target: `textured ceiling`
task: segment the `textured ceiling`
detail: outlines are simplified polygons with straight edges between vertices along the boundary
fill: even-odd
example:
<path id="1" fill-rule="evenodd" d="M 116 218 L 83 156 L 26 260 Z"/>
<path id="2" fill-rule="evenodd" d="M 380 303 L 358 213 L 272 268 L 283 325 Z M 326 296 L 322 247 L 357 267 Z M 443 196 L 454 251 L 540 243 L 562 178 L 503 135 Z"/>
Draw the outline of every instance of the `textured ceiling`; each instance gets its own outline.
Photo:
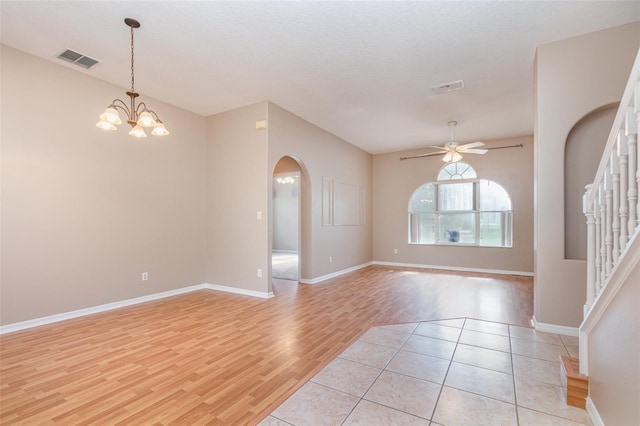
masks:
<path id="1" fill-rule="evenodd" d="M 457 120 L 456 138 L 461 142 L 533 134 L 533 65 L 536 46 L 640 19 L 640 2 L 606 1 L 452 1 L 396 2 L 319 1 L 278 2 L 136 1 L 0 1 L 2 43 L 126 88 L 129 84 L 129 32 L 122 19 L 133 16 L 143 24 L 136 32 L 136 88 L 143 96 L 152 97 L 205 116 L 267 99 L 369 152 L 382 153 L 440 144 L 449 139 L 447 121 Z M 92 70 L 81 70 L 56 58 L 67 47 L 102 61 Z M 464 79 L 465 90 L 439 94 L 432 92 L 433 85 Z"/>

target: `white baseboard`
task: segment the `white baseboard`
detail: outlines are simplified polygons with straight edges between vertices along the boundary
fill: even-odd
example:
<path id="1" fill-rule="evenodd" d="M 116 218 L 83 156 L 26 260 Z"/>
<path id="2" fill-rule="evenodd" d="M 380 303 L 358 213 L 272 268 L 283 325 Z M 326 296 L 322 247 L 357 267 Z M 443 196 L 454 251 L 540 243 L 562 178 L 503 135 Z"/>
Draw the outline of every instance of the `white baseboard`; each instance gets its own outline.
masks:
<path id="1" fill-rule="evenodd" d="M 579 337 L 579 327 L 572 327 L 538 322 L 534 315 L 531 320 L 532 326 L 538 331 L 557 334 L 569 336 Z"/>
<path id="2" fill-rule="evenodd" d="M 214 284 L 204 284 L 204 287 L 208 289 L 214 290 L 236 294 L 262 298 L 269 298 L 274 297 L 273 292 L 261 292 L 250 290 L 233 287 Z"/>
<path id="3" fill-rule="evenodd" d="M 328 274 L 311 279 L 299 279 L 299 282 L 303 284 L 316 284 L 323 281 L 348 273 L 364 268 L 368 266 L 372 265 L 372 262 L 368 262 L 363 264 L 362 264 L 349 268 L 344 269 L 330 274 Z"/>
<path id="4" fill-rule="evenodd" d="M 605 425 L 598 412 L 592 400 L 589 396 L 587 396 L 586 401 L 586 410 L 589 417 L 594 426 L 605 426 Z"/>
<path id="5" fill-rule="evenodd" d="M 486 273 L 508 275 L 528 276 L 533 278 L 534 272 L 502 270 L 488 269 L 472 268 L 462 267 L 444 266 L 420 264 L 402 263 L 395 262 L 373 261 L 372 263 L 376 265 L 388 266 L 405 267 L 427 269 L 447 270 L 451 271 L 470 272 Z"/>
<path id="6" fill-rule="evenodd" d="M 0 326 L 0 335 L 7 333 L 26 329 L 84 316 L 116 309 L 137 304 L 160 299 L 207 288 L 203 284 L 191 286 L 182 288 L 135 298 L 105 304 L 58 314 L 24 321 L 3 326 Z"/>
<path id="7" fill-rule="evenodd" d="M 269 298 L 274 296 L 272 292 L 266 293 L 213 284 L 199 284 L 168 291 L 101 305 L 77 310 L 34 319 L 6 325 L 0 327 L 0 335 L 12 332 L 18 331 L 80 317 L 112 310 L 133 305 L 165 298 L 198 290 L 206 289 L 256 297 L 263 298 Z"/>

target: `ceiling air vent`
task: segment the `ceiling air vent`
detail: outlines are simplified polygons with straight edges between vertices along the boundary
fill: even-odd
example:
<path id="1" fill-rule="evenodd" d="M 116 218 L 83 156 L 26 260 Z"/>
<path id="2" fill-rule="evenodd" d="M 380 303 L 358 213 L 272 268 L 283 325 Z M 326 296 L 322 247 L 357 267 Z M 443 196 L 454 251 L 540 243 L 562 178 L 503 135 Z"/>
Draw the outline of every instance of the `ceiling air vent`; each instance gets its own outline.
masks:
<path id="1" fill-rule="evenodd" d="M 437 93 L 447 92 L 459 90 L 466 88 L 463 80 L 456 80 L 458 81 L 454 81 L 434 86 L 432 86 L 432 90 Z"/>
<path id="2" fill-rule="evenodd" d="M 99 63 L 99 61 L 90 57 L 69 49 L 67 49 L 59 55 L 58 54 L 58 58 L 74 64 L 86 69 L 88 69 Z"/>

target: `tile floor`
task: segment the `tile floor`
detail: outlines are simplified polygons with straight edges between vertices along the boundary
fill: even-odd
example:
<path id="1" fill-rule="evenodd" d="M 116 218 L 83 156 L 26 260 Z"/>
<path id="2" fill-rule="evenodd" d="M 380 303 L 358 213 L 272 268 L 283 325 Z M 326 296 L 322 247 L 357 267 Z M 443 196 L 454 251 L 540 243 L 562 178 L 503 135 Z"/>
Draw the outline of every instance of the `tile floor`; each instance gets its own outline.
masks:
<path id="1" fill-rule="evenodd" d="M 260 426 L 277 425 L 445 425 L 591 425 L 586 411 L 566 405 L 560 379 L 559 354 L 578 357 L 578 338 L 538 332 L 528 328 L 465 318 L 374 327 L 369 330 L 261 422 Z"/>

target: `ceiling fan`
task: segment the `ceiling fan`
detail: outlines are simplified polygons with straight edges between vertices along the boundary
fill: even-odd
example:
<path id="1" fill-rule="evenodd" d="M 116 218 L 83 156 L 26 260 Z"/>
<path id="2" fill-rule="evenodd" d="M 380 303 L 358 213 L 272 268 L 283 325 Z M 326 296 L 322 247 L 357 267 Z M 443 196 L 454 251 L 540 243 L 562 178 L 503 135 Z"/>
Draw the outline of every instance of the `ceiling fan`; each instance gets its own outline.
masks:
<path id="1" fill-rule="evenodd" d="M 468 143 L 463 145 L 459 145 L 458 142 L 454 141 L 454 129 L 457 125 L 457 121 L 450 121 L 447 123 L 451 130 L 451 136 L 450 141 L 443 146 L 429 147 L 426 148 L 439 150 L 437 152 L 427 153 L 414 156 L 405 157 L 401 157 L 400 161 L 410 159 L 427 157 L 443 155 L 442 161 L 448 163 L 461 161 L 462 157 L 462 154 L 484 154 L 491 149 L 496 149 L 516 147 L 522 147 L 522 144 L 510 146 L 486 148 L 478 148 L 485 145 L 483 142 L 479 141 Z"/>

